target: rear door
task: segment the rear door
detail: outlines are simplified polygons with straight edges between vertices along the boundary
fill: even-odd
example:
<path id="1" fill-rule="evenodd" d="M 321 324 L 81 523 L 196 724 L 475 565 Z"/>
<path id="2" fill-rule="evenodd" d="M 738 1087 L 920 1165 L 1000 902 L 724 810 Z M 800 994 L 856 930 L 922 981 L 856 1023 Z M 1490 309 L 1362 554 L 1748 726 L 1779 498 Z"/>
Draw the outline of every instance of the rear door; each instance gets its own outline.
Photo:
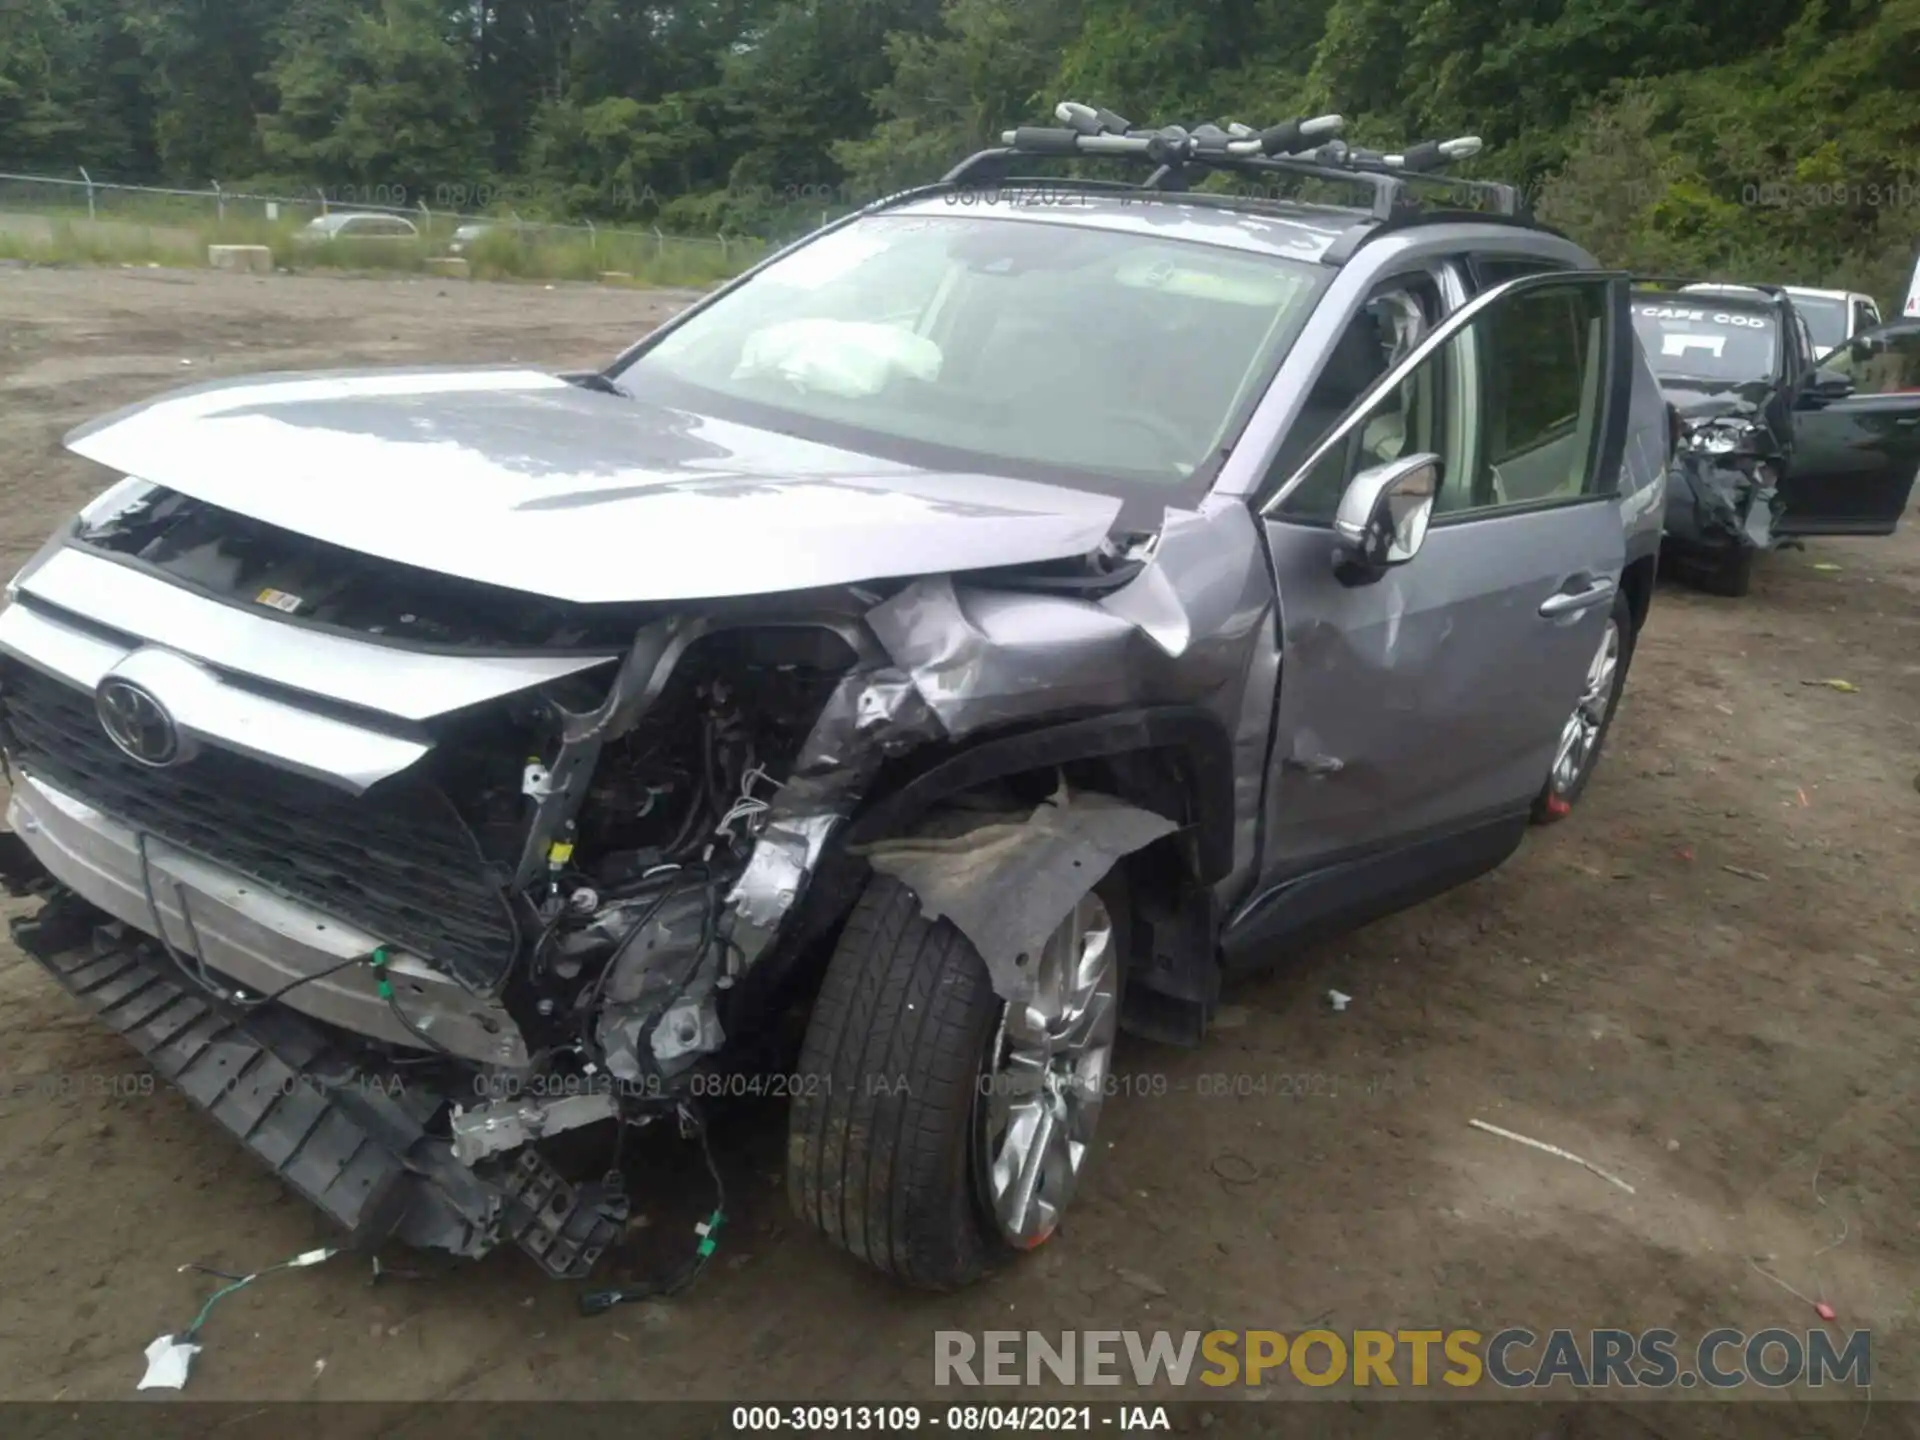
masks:
<path id="1" fill-rule="evenodd" d="M 1422 898 L 1499 863 L 1520 840 L 1529 806 L 1542 789 L 1605 632 L 1624 565 L 1622 521 L 1609 477 L 1618 473 L 1633 345 L 1624 278 L 1588 272 L 1526 276 L 1495 287 L 1460 309 L 1349 413 L 1299 469 L 1274 474 L 1260 504 L 1280 598 L 1283 654 L 1276 736 L 1267 787 L 1261 891 L 1236 921 L 1261 947 L 1347 925 Z M 1431 526 L 1417 555 L 1369 583 L 1349 584 L 1332 566 L 1331 518 L 1354 473 L 1387 457 L 1372 450 L 1379 435 L 1395 436 L 1396 454 L 1437 453 L 1444 466 Z"/>
<path id="2" fill-rule="evenodd" d="M 1893 533 L 1908 504 L 1920 464 L 1920 320 L 1901 320 L 1860 335 L 1824 359 L 1794 393 L 1794 452 L 1780 490 L 1786 511 L 1775 531 L 1788 535 L 1885 535 Z M 1835 383 L 1831 394 L 1821 382 Z"/>

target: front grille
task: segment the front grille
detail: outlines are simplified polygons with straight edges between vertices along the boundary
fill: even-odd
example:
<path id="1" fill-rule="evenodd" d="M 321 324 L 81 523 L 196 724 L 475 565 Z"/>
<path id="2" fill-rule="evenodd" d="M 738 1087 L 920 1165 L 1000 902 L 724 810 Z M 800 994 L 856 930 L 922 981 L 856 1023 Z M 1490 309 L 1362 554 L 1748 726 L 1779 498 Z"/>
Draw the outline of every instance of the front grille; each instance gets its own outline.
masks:
<path id="1" fill-rule="evenodd" d="M 484 984 L 501 972 L 515 950 L 515 931 L 503 888 L 484 860 L 474 836 L 443 792 L 429 780 L 408 773 L 388 779 L 359 797 L 230 752 L 209 748 L 175 767 L 147 768 L 125 757 L 101 730 L 91 696 L 7 657 L 0 657 L 0 729 L 15 765 L 134 828 L 353 924 L 386 942 L 422 956 L 472 984 Z"/>

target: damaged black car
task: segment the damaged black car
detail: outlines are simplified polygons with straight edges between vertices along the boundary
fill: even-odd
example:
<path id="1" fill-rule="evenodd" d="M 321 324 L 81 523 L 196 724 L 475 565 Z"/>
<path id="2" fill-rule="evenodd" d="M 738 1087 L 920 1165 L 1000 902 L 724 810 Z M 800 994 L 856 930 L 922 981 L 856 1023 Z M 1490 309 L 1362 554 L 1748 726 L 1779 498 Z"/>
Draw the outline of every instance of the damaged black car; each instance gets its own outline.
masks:
<path id="1" fill-rule="evenodd" d="M 1633 296 L 1634 325 L 1676 416 L 1675 455 L 1668 486 L 1663 565 L 1713 594 L 1746 595 L 1758 556 L 1785 541 L 1813 535 L 1884 535 L 1892 533 L 1907 504 L 1920 460 L 1920 323 L 1905 321 L 1867 331 L 1821 357 L 1788 291 L 1771 286 L 1640 280 Z"/>

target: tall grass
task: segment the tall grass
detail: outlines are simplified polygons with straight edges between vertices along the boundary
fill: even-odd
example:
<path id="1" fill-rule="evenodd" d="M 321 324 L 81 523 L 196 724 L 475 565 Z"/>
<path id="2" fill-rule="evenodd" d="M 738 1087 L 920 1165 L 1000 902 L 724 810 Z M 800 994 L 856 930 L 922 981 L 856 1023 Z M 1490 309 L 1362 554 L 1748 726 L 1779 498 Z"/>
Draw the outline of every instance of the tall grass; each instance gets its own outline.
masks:
<path id="1" fill-rule="evenodd" d="M 5 214 L 0 215 L 0 259 L 38 264 L 93 265 L 132 264 L 191 266 L 206 263 L 205 246 L 190 232 L 181 232 L 168 228 Z"/>
<path id="2" fill-rule="evenodd" d="M 699 286 L 728 278 L 757 261 L 766 250 L 761 242 L 733 240 L 726 246 L 667 237 L 543 230 L 505 225 L 480 236 L 465 254 L 477 278 L 523 277 L 556 280 L 593 280 L 612 275 L 652 285 Z"/>
<path id="3" fill-rule="evenodd" d="M 206 265 L 209 244 L 263 245 L 271 251 L 275 268 L 289 271 L 420 272 L 430 258 L 445 255 L 456 221 L 428 221 L 419 241 L 335 240 L 302 243 L 303 220 L 230 216 L 220 221 L 152 211 L 87 218 L 69 208 L 37 207 L 31 212 L 0 210 L 0 259 L 45 265 L 155 265 L 190 268 Z M 465 255 L 474 278 L 591 281 L 606 279 L 644 285 L 702 286 L 732 277 L 767 253 L 764 242 L 731 239 L 727 245 L 681 237 L 547 229 L 504 222 L 474 242 Z"/>

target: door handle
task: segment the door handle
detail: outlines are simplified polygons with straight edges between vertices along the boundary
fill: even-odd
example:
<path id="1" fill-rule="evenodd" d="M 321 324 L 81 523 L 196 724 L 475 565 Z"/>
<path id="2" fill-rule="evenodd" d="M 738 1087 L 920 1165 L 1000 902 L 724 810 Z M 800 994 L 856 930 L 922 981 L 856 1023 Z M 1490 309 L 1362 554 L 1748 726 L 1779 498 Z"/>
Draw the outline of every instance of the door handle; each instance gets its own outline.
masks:
<path id="1" fill-rule="evenodd" d="M 1285 757 L 1282 762 L 1283 768 L 1300 772 L 1317 777 L 1339 773 L 1344 767 L 1344 761 L 1335 757 L 1315 754 L 1308 756 L 1293 756 Z"/>
<path id="2" fill-rule="evenodd" d="M 1592 581 L 1588 588 L 1575 592 L 1559 591 L 1541 603 L 1538 613 L 1545 618 L 1560 618 L 1608 602 L 1614 593 L 1615 585 L 1611 579 L 1601 578 Z"/>
<path id="3" fill-rule="evenodd" d="M 1894 420 L 1894 425 L 1898 428 L 1911 428 L 1920 424 L 1920 413 L 1901 415 Z"/>

